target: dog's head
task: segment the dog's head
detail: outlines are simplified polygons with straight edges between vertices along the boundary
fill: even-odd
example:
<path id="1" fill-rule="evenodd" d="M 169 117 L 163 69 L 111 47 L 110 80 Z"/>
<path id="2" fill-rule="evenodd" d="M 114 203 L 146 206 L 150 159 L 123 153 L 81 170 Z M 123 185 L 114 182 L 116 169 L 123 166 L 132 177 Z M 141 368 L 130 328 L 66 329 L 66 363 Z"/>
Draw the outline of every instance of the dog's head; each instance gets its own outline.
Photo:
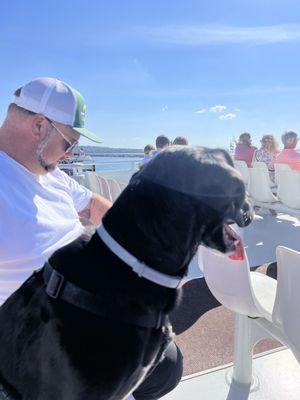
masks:
<path id="1" fill-rule="evenodd" d="M 234 223 L 241 227 L 247 226 L 252 220 L 252 208 L 246 196 L 245 186 L 240 175 L 235 169 L 231 158 L 226 151 L 219 149 L 211 149 L 200 147 L 183 147 L 172 147 L 159 154 L 152 162 L 145 166 L 137 176 L 133 178 L 132 182 L 141 177 L 154 183 L 189 197 L 191 202 L 198 204 L 202 211 L 199 216 L 195 213 L 195 219 L 200 216 L 199 229 L 203 229 L 202 238 L 203 244 L 223 252 L 234 251 L 236 238 L 229 226 Z M 182 208 L 182 214 L 189 211 Z M 205 218 L 203 218 L 203 209 L 205 209 Z"/>
<path id="2" fill-rule="evenodd" d="M 178 269 L 187 265 L 200 243 L 223 252 L 231 252 L 235 250 L 237 245 L 237 238 L 230 228 L 230 224 L 235 223 L 242 227 L 248 225 L 252 219 L 252 212 L 250 204 L 246 198 L 245 187 L 240 174 L 234 169 L 232 160 L 227 152 L 223 150 L 188 146 L 178 146 L 165 149 L 133 176 L 128 186 L 115 204 L 116 208 L 126 202 L 127 226 L 127 232 L 118 224 L 110 227 L 109 219 L 104 218 L 104 223 L 114 235 L 125 247 L 139 258 L 161 270 L 160 264 L 164 264 L 164 270 L 172 270 L 166 265 L 177 264 Z M 114 213 L 116 222 L 124 219 L 125 210 L 121 206 L 119 213 Z M 134 224 L 138 225 L 139 235 L 131 235 L 130 228 Z M 151 254 L 147 253 L 146 248 L 153 249 Z"/>

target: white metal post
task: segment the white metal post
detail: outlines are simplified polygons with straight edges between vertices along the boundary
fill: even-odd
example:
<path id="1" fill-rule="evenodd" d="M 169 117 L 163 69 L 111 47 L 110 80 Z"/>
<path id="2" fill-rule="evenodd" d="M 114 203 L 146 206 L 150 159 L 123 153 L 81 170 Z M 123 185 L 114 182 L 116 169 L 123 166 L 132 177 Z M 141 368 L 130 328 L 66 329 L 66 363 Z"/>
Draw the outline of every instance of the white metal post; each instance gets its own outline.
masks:
<path id="1" fill-rule="evenodd" d="M 251 384 L 252 380 L 252 355 L 253 349 L 252 322 L 250 318 L 246 316 L 240 314 L 236 314 L 235 326 L 234 345 L 234 357 L 233 376 L 233 380 L 241 384 Z"/>

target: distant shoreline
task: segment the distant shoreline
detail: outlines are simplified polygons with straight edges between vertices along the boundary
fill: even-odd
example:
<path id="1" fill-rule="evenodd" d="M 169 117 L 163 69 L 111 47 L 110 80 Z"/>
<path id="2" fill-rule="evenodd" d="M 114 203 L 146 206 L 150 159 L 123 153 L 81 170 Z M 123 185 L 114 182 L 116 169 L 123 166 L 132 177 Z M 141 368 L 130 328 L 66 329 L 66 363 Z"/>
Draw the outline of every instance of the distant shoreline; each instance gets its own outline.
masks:
<path id="1" fill-rule="evenodd" d="M 120 153 L 118 152 L 125 153 L 143 153 L 143 149 L 133 148 L 118 148 L 102 146 L 81 146 L 79 145 L 78 147 L 83 150 L 88 152 L 103 153 L 109 152 L 114 153 Z"/>
<path id="2" fill-rule="evenodd" d="M 139 158 L 143 157 L 143 153 L 86 153 L 89 155 L 93 157 L 116 157 L 120 158 L 121 157 L 126 157 Z"/>

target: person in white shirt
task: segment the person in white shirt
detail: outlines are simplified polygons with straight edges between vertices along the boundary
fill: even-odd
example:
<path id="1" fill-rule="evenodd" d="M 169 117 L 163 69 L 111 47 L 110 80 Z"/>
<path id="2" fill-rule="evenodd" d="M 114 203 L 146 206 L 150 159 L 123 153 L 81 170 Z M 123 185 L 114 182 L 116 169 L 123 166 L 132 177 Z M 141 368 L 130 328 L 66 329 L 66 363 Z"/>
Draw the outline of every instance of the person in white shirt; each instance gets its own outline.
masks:
<path id="1" fill-rule="evenodd" d="M 78 142 L 80 134 L 96 142 L 100 142 L 99 138 L 84 128 L 85 103 L 81 95 L 69 85 L 57 79 L 51 78 L 40 78 L 32 81 L 16 91 L 13 103 L 9 105 L 7 115 L 0 130 L 0 291 L 0 304 L 28 278 L 35 269 L 42 267 L 44 263 L 54 251 L 76 239 L 83 231 L 80 215 L 96 226 L 100 224 L 103 215 L 112 204 L 106 199 L 89 191 L 57 168 L 58 162 L 71 154 L 72 149 Z"/>
<path id="2" fill-rule="evenodd" d="M 142 160 L 141 161 L 141 166 L 145 165 L 147 162 L 151 160 L 151 152 L 155 150 L 154 146 L 151 144 L 147 144 L 144 148 L 144 156 Z"/>

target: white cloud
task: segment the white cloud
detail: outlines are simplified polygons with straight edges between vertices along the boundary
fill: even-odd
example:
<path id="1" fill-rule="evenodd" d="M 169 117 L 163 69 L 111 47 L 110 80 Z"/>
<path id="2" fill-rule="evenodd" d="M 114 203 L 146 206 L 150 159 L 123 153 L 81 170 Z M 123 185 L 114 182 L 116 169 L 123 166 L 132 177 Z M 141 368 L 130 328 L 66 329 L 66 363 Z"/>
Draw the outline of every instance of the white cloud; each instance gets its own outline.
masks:
<path id="1" fill-rule="evenodd" d="M 195 112 L 198 114 L 202 114 L 208 111 L 205 109 L 201 109 Z"/>
<path id="2" fill-rule="evenodd" d="M 229 43 L 234 44 L 244 44 L 244 43 L 260 45 L 265 44 L 300 41 L 300 24 L 283 24 L 279 25 L 259 26 L 244 27 L 210 25 L 190 26 L 168 26 L 148 28 L 148 27 L 140 29 L 146 38 L 161 42 L 179 45 L 198 46 L 202 45 L 221 44 Z"/>
<path id="3" fill-rule="evenodd" d="M 231 120 L 236 118 L 237 116 L 236 114 L 232 113 L 227 113 L 229 114 L 220 115 L 219 118 L 221 120 Z"/>
<path id="4" fill-rule="evenodd" d="M 234 111 L 238 112 L 242 111 L 238 108 L 234 108 Z"/>
<path id="5" fill-rule="evenodd" d="M 223 105 L 217 105 L 215 106 L 210 108 L 209 111 L 212 112 L 216 113 L 220 113 L 226 110 L 227 107 Z"/>
<path id="6" fill-rule="evenodd" d="M 166 105 L 164 106 L 163 106 L 161 110 L 163 111 L 161 112 L 164 112 L 168 110 L 168 106 Z"/>

